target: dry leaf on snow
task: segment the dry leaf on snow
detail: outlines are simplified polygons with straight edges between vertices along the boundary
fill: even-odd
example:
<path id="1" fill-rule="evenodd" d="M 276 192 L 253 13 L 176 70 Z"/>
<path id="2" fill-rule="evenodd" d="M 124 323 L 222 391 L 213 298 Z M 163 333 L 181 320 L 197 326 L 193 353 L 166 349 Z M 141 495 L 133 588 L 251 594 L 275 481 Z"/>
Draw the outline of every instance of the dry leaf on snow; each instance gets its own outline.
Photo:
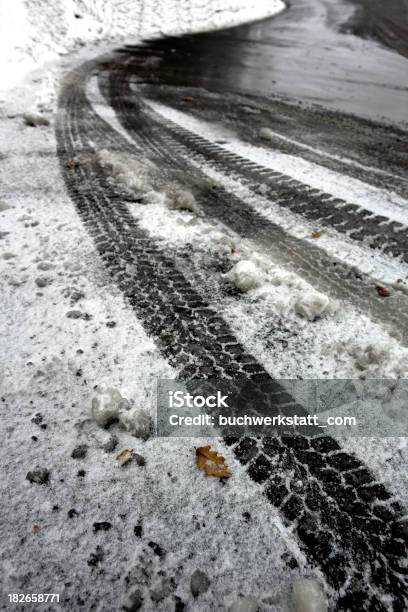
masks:
<path id="1" fill-rule="evenodd" d="M 206 475 L 222 478 L 228 478 L 232 475 L 228 468 L 224 458 L 215 451 L 211 450 L 211 446 L 196 447 L 196 463 L 198 468 L 204 471 Z"/>
<path id="2" fill-rule="evenodd" d="M 321 231 L 317 230 L 315 231 L 313 231 L 311 235 L 312 238 L 317 238 L 321 237 L 322 233 Z"/>
<path id="3" fill-rule="evenodd" d="M 182 100 L 186 102 L 191 102 L 193 101 L 193 97 L 191 96 L 184 96 L 183 95 Z"/>
<path id="4" fill-rule="evenodd" d="M 79 162 L 75 160 L 70 160 L 66 162 L 65 166 L 70 169 L 73 169 L 79 166 Z"/>
<path id="5" fill-rule="evenodd" d="M 377 292 L 380 297 L 389 297 L 390 295 L 390 290 L 386 288 L 381 286 L 377 286 L 376 288 Z"/>
<path id="6" fill-rule="evenodd" d="M 116 459 L 116 460 L 120 461 L 122 466 L 126 465 L 128 463 L 133 459 L 134 451 L 135 450 L 131 449 L 125 448 L 117 454 Z"/>

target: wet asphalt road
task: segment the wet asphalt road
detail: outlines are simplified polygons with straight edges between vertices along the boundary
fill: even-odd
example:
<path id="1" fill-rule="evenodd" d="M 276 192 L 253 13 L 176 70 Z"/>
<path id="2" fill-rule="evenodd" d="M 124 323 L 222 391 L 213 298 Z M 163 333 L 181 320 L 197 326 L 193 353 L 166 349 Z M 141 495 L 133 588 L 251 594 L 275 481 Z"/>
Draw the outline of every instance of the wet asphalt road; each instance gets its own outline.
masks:
<path id="1" fill-rule="evenodd" d="M 291 0 L 289 8 L 279 15 L 267 20 L 219 32 L 176 38 L 168 38 L 154 43 L 147 52 L 151 60 L 155 56 L 160 62 L 160 80 L 170 84 L 205 88 L 211 90 L 242 92 L 268 97 L 279 96 L 290 101 L 301 101 L 318 104 L 326 108 L 382 122 L 397 124 L 408 124 L 408 59 L 375 40 L 364 38 L 351 32 L 352 26 L 368 24 L 367 9 L 356 12 L 355 3 L 348 0 Z M 370 16 L 377 3 L 369 4 Z M 376 12 L 377 23 L 381 16 Z M 401 33 L 405 31 L 401 25 Z"/>

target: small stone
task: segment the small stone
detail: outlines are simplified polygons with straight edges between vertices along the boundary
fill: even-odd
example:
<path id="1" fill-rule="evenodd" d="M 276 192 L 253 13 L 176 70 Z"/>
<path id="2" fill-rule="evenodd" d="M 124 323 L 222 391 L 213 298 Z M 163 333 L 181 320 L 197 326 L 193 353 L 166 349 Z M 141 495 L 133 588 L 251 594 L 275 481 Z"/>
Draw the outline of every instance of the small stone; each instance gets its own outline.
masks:
<path id="1" fill-rule="evenodd" d="M 109 321 L 105 323 L 108 328 L 114 328 L 116 326 L 116 322 L 114 321 Z"/>
<path id="2" fill-rule="evenodd" d="M 142 537 L 143 532 L 143 528 L 141 524 L 139 524 L 134 526 L 134 532 L 135 536 L 139 538 Z"/>
<path id="3" fill-rule="evenodd" d="M 110 522 L 102 521 L 104 522 L 95 522 L 93 525 L 93 529 L 94 533 L 98 532 L 99 531 L 108 531 L 112 526 Z"/>
<path id="4" fill-rule="evenodd" d="M 103 547 L 97 546 L 95 552 L 91 554 L 87 562 L 89 566 L 94 566 L 94 567 L 104 560 L 104 552 L 102 548 Z"/>
<path id="5" fill-rule="evenodd" d="M 190 584 L 191 591 L 194 598 L 198 597 L 201 594 L 205 593 L 209 589 L 210 582 L 206 574 L 200 570 L 195 570 L 191 577 Z"/>
<path id="6" fill-rule="evenodd" d="M 85 470 L 82 469 L 77 472 L 77 477 L 84 478 L 86 474 Z"/>
<path id="7" fill-rule="evenodd" d="M 76 511 L 77 510 L 73 508 L 69 510 L 67 514 L 69 519 L 71 519 L 79 515 L 80 514 Z"/>
<path id="8" fill-rule="evenodd" d="M 266 127 L 262 127 L 259 131 L 259 137 L 264 140 L 272 140 L 274 137 L 274 133 L 270 129 Z"/>
<path id="9" fill-rule="evenodd" d="M 165 552 L 161 546 L 156 543 L 152 541 L 151 540 L 148 544 L 148 545 L 153 551 L 157 556 L 161 558 L 165 556 L 166 553 Z"/>
<path id="10" fill-rule="evenodd" d="M 86 457 L 87 453 L 87 446 L 84 444 L 80 445 L 79 445 L 72 451 L 71 456 L 74 459 L 83 459 Z"/>
<path id="11" fill-rule="evenodd" d="M 38 425 L 42 422 L 43 418 L 42 414 L 40 413 L 35 413 L 33 417 L 31 419 L 32 422 Z"/>
<path id="12" fill-rule="evenodd" d="M 65 316 L 68 318 L 77 319 L 82 318 L 83 314 L 81 311 L 77 310 L 71 310 L 67 312 Z"/>
<path id="13" fill-rule="evenodd" d="M 238 599 L 228 608 L 228 612 L 257 612 L 259 609 L 259 603 L 256 598 L 250 596 L 246 596 Z"/>
<path id="14" fill-rule="evenodd" d="M 138 612 L 142 608 L 144 600 L 142 594 L 140 590 L 135 590 L 130 593 L 127 597 L 127 599 L 121 608 L 126 612 Z"/>
<path id="15" fill-rule="evenodd" d="M 53 281 L 54 280 L 48 277 L 39 277 L 35 279 L 35 281 L 36 285 L 40 288 L 43 288 L 51 284 L 52 284 Z"/>
<path id="16" fill-rule="evenodd" d="M 29 471 L 26 476 L 26 479 L 30 481 L 29 482 L 37 484 L 44 484 L 48 483 L 50 475 L 50 471 L 47 469 L 38 467 L 32 471 Z"/>
<path id="17" fill-rule="evenodd" d="M 141 455 L 137 453 L 133 453 L 133 459 L 136 461 L 137 465 L 142 467 L 145 466 L 146 462 L 144 457 Z"/>
<path id="18" fill-rule="evenodd" d="M 27 112 L 22 115 L 24 121 L 26 125 L 32 127 L 43 126 L 47 126 L 51 123 L 50 122 L 47 118 L 39 113 L 35 112 Z"/>
<path id="19" fill-rule="evenodd" d="M 53 268 L 52 264 L 48 263 L 50 262 L 43 261 L 43 262 L 38 263 L 37 268 L 41 271 L 47 271 Z"/>

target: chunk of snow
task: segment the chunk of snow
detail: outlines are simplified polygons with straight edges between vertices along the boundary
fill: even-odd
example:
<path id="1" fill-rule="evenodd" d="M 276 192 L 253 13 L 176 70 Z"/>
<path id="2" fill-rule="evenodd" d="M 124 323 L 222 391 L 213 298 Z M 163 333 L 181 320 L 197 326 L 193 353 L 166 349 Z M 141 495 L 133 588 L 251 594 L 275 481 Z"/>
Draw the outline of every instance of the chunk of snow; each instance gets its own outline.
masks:
<path id="1" fill-rule="evenodd" d="M 149 179 L 148 162 L 144 164 L 129 156 L 112 152 L 103 149 L 96 154 L 100 163 L 111 172 L 113 178 L 118 182 L 122 184 L 130 190 L 138 194 L 149 191 L 152 187 Z"/>
<path id="2" fill-rule="evenodd" d="M 259 608 L 259 603 L 256 598 L 250 596 L 242 597 L 236 601 L 228 608 L 228 612 L 257 612 Z"/>
<path id="3" fill-rule="evenodd" d="M 33 127 L 42 126 L 47 126 L 51 123 L 50 122 L 47 118 L 39 113 L 33 112 L 28 112 L 23 114 L 23 118 L 26 125 Z"/>
<path id="4" fill-rule="evenodd" d="M 233 285 L 243 292 L 247 292 L 260 286 L 262 282 L 262 276 L 258 267 L 252 262 L 248 260 L 242 260 L 235 265 L 225 276 Z"/>
<path id="5" fill-rule="evenodd" d="M 170 207 L 176 209 L 184 210 L 188 210 L 193 212 L 197 212 L 197 208 L 196 201 L 194 195 L 190 192 L 185 190 L 181 190 L 176 192 L 173 196 L 170 201 Z"/>
<path id="6" fill-rule="evenodd" d="M 119 418 L 119 411 L 129 409 L 129 401 L 123 397 L 118 390 L 110 387 L 99 386 L 95 389 L 95 393 L 91 403 L 91 411 L 93 419 L 101 426 L 105 426 L 115 419 Z"/>
<path id="7" fill-rule="evenodd" d="M 119 409 L 119 419 L 124 428 L 137 438 L 147 439 L 151 432 L 151 419 L 148 413 L 144 409 L 136 407 L 130 409 L 125 405 Z"/>
<path id="8" fill-rule="evenodd" d="M 327 612 L 328 608 L 327 600 L 318 582 L 314 579 L 298 578 L 293 584 L 291 595 L 291 603 L 293 612 Z"/>
<path id="9" fill-rule="evenodd" d="M 261 139 L 268 140 L 272 140 L 274 137 L 274 133 L 270 129 L 266 127 L 262 127 L 259 131 L 259 136 Z"/>
<path id="10" fill-rule="evenodd" d="M 307 292 L 299 297 L 295 304 L 295 309 L 296 313 L 308 320 L 313 321 L 325 314 L 328 310 L 330 305 L 330 300 L 326 295 L 316 292 Z"/>

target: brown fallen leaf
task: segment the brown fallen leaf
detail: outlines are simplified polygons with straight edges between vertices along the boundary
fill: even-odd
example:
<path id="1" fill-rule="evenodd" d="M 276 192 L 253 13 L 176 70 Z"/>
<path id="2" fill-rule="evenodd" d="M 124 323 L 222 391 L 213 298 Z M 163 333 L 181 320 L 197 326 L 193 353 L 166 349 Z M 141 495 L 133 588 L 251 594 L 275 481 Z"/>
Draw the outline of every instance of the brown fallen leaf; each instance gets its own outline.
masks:
<path id="1" fill-rule="evenodd" d="M 32 527 L 32 532 L 35 534 L 39 533 L 41 531 L 41 527 L 39 525 L 35 524 Z"/>
<path id="2" fill-rule="evenodd" d="M 125 448 L 117 454 L 116 459 L 116 460 L 120 461 L 122 466 L 123 466 L 130 462 L 133 458 L 134 453 L 134 449 L 131 449 Z"/>
<path id="3" fill-rule="evenodd" d="M 75 160 L 71 159 L 66 162 L 65 166 L 70 169 L 73 169 L 79 166 L 79 162 Z"/>
<path id="4" fill-rule="evenodd" d="M 388 288 L 380 286 L 376 286 L 376 288 L 377 292 L 380 297 L 389 297 L 390 295 L 390 291 Z"/>
<path id="5" fill-rule="evenodd" d="M 312 232 L 311 237 L 313 238 L 317 238 L 321 237 L 322 233 L 320 230 L 316 230 Z"/>
<path id="6" fill-rule="evenodd" d="M 183 95 L 182 100 L 186 102 L 191 102 L 193 101 L 193 97 L 191 96 L 184 96 Z"/>
<path id="7" fill-rule="evenodd" d="M 211 450 L 211 446 L 196 447 L 196 463 L 198 468 L 204 471 L 206 475 L 222 478 L 228 478 L 233 475 L 229 470 L 224 458 L 215 451 Z"/>

